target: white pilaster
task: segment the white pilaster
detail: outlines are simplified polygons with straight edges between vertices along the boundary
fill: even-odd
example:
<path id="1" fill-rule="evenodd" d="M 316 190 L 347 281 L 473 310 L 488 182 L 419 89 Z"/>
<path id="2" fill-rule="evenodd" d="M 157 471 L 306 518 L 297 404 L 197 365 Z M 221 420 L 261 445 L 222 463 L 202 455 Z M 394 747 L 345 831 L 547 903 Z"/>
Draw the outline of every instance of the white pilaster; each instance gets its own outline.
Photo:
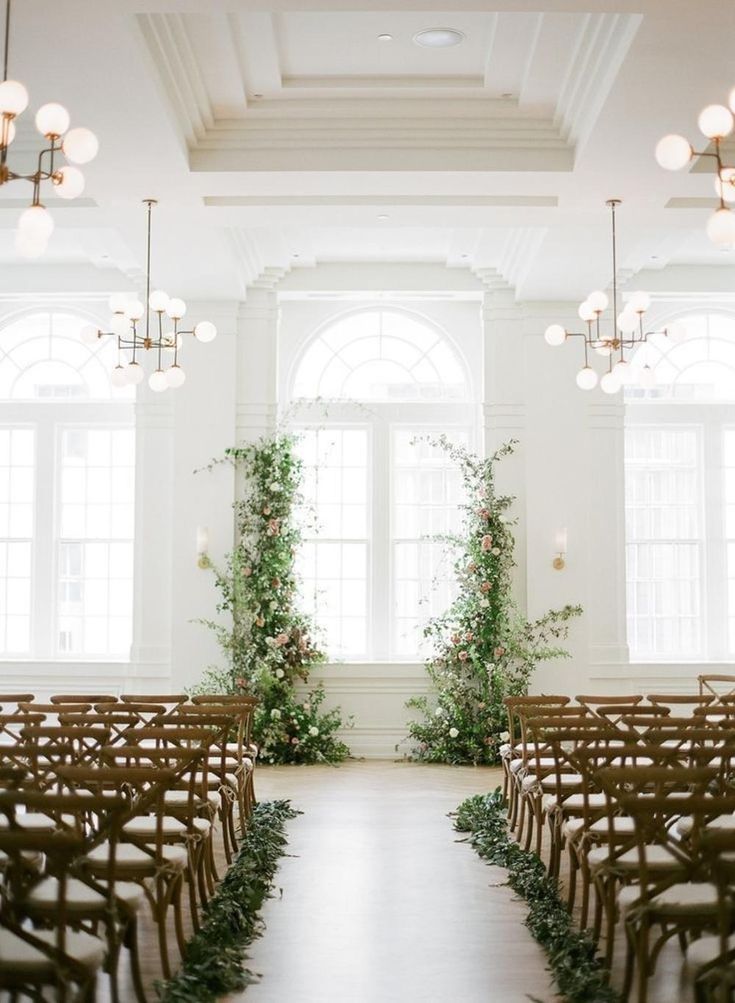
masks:
<path id="1" fill-rule="evenodd" d="M 236 441 L 254 441 L 275 429 L 277 410 L 277 373 L 279 308 L 275 288 L 277 281 L 276 276 L 263 278 L 258 285 L 249 288 L 246 301 L 240 305 L 237 323 L 237 364 Z"/>

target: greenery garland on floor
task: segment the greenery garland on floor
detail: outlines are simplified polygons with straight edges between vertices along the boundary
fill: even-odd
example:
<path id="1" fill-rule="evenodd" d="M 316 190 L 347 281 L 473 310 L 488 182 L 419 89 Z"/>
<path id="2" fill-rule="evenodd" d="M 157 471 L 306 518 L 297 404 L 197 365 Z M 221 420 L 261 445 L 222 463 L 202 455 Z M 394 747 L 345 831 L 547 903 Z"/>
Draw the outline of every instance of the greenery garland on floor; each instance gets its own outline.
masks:
<path id="1" fill-rule="evenodd" d="M 238 854 L 206 908 L 204 921 L 200 930 L 188 943 L 182 969 L 174 978 L 156 987 L 162 1003 L 211 1003 L 227 993 L 242 989 L 254 979 L 245 966 L 245 950 L 262 932 L 263 924 L 259 912 L 266 898 L 270 896 L 277 864 L 286 844 L 285 822 L 301 814 L 286 801 L 273 801 L 256 804 Z"/>
<path id="2" fill-rule="evenodd" d="M 415 758 L 430 762 L 497 764 L 507 722 L 504 700 L 506 696 L 526 694 L 531 675 L 540 661 L 568 657 L 568 652 L 558 644 L 567 637 L 569 621 L 581 613 L 581 606 L 569 606 L 549 611 L 533 622 L 521 614 L 513 597 L 512 578 L 514 542 L 513 519 L 506 514 L 515 499 L 495 493 L 495 464 L 513 452 L 515 442 L 506 443 L 490 457 L 481 457 L 441 436 L 428 442 L 444 450 L 459 469 L 464 484 L 463 527 L 461 535 L 443 538 L 456 556 L 454 567 L 459 593 L 444 615 L 430 621 L 424 632 L 433 643 L 434 654 L 426 666 L 435 694 L 410 699 L 407 706 L 419 711 L 422 719 L 408 723 Z"/>
<path id="3" fill-rule="evenodd" d="M 621 1003 L 621 997 L 606 981 L 606 973 L 590 935 L 576 930 L 571 917 L 559 895 L 557 883 L 548 877 L 543 864 L 537 855 L 523 850 L 508 834 L 505 808 L 499 787 L 494 793 L 469 797 L 458 807 L 453 827 L 458 831 L 469 834 L 469 840 L 479 855 L 489 863 L 508 869 L 508 885 L 526 900 L 529 906 L 526 924 L 532 934 L 548 955 L 551 972 L 560 993 L 570 1003 Z"/>
<path id="4" fill-rule="evenodd" d="M 252 444 L 226 449 L 224 457 L 209 464 L 209 470 L 222 463 L 232 464 L 242 481 L 242 496 L 234 504 L 236 539 L 222 569 L 210 563 L 221 598 L 216 611 L 227 616 L 226 624 L 212 620 L 199 621 L 213 631 L 228 663 L 225 668 L 210 666 L 193 692 L 251 694 L 260 700 L 254 718 L 254 738 L 260 749 L 260 763 L 338 763 L 349 756 L 349 748 L 335 735 L 344 725 L 339 708 L 323 712 L 324 690 L 320 685 L 300 697 L 295 690 L 298 682 L 308 683 L 310 668 L 326 658 L 314 640 L 315 626 L 309 617 L 298 609 L 295 560 L 302 538 L 294 513 L 299 503 L 302 468 L 293 436 L 276 432 Z"/>

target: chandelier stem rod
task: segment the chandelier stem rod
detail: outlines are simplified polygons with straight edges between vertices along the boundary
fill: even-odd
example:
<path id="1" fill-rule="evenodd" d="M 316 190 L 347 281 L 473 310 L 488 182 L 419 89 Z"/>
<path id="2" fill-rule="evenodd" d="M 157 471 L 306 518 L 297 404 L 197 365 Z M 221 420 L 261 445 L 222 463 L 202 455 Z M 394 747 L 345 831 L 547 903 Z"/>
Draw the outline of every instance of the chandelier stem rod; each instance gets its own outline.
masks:
<path id="1" fill-rule="evenodd" d="M 6 0 L 5 25 L 4 55 L 3 68 L 3 81 L 8 80 L 9 45 L 10 25 L 10 16 L 11 0 Z"/>
<path id="2" fill-rule="evenodd" d="M 613 329 L 617 337 L 617 267 L 616 236 L 615 205 L 614 201 L 611 205 L 612 252 L 612 283 L 613 305 Z"/>
<path id="3" fill-rule="evenodd" d="M 150 293 L 150 276 L 151 254 L 151 225 L 152 202 L 148 200 L 147 207 L 147 245 L 146 268 L 146 297 L 145 301 L 146 317 L 146 340 L 150 335 L 150 307 L 149 303 Z"/>

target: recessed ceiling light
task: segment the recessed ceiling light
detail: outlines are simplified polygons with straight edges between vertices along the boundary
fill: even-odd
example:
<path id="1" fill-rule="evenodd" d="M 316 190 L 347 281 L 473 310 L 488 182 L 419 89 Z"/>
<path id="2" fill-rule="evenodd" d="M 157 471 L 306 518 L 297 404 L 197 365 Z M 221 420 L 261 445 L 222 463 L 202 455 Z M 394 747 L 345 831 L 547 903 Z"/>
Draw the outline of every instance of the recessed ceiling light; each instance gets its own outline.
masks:
<path id="1" fill-rule="evenodd" d="M 377 36 L 379 41 L 385 42 L 389 42 L 393 40 L 393 35 L 388 33 L 382 33 Z"/>
<path id="2" fill-rule="evenodd" d="M 299 253 L 295 252 L 292 253 L 292 258 L 297 259 L 299 258 Z"/>
<path id="3" fill-rule="evenodd" d="M 443 27 L 436 27 L 422 30 L 416 33 L 413 37 L 415 44 L 425 47 L 434 48 L 450 47 L 458 45 L 464 40 L 465 36 L 462 32 L 456 29 Z"/>
<path id="4" fill-rule="evenodd" d="M 390 219 L 389 215 L 385 214 L 379 214 L 376 218 L 380 221 L 386 221 Z"/>
<path id="5" fill-rule="evenodd" d="M 263 94 L 261 93 L 254 93 L 253 96 L 254 99 L 261 99 L 263 96 Z"/>

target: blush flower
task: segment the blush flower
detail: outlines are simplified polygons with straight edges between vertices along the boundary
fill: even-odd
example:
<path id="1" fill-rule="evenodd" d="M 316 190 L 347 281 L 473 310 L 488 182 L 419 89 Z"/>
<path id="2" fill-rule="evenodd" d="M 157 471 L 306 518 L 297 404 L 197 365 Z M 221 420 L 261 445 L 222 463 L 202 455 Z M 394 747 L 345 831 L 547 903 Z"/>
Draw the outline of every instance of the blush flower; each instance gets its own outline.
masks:
<path id="1" fill-rule="evenodd" d="M 481 585 L 481 592 L 486 593 L 490 591 L 492 586 L 490 582 L 488 581 L 484 581 Z"/>
<path id="2" fill-rule="evenodd" d="M 458 657 L 460 661 L 466 661 L 468 658 L 468 652 L 464 650 L 463 650 L 458 653 Z"/>
<path id="3" fill-rule="evenodd" d="M 489 534 L 487 534 L 482 537 L 481 542 L 481 550 L 484 552 L 490 551 L 492 548 L 493 537 Z"/>

